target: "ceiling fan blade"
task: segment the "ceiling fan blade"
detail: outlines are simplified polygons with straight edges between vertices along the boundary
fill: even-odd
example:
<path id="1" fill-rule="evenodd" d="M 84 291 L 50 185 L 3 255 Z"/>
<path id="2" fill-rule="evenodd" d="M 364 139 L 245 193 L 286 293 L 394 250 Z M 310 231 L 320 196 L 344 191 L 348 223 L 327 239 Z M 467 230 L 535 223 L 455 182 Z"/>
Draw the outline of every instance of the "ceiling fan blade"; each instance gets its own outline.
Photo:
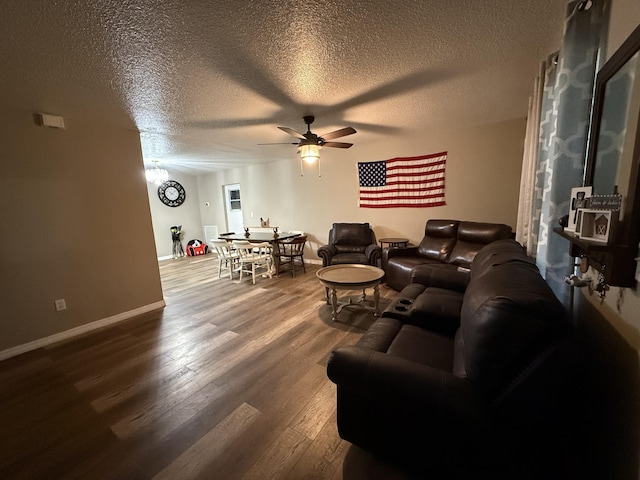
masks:
<path id="1" fill-rule="evenodd" d="M 294 142 L 292 143 L 285 142 L 281 143 L 260 143 L 256 145 L 298 145 L 298 143 Z"/>
<path id="2" fill-rule="evenodd" d="M 352 143 L 338 142 L 325 142 L 321 145 L 324 147 L 344 148 L 349 148 L 354 145 Z"/>
<path id="3" fill-rule="evenodd" d="M 355 129 L 351 127 L 346 127 L 341 129 L 322 135 L 321 134 L 321 138 L 328 140 L 345 136 L 350 135 L 356 133 Z"/>
<path id="4" fill-rule="evenodd" d="M 286 127 L 279 126 L 278 128 L 287 133 L 295 137 L 303 140 L 305 139 L 304 135 L 290 128 Z"/>

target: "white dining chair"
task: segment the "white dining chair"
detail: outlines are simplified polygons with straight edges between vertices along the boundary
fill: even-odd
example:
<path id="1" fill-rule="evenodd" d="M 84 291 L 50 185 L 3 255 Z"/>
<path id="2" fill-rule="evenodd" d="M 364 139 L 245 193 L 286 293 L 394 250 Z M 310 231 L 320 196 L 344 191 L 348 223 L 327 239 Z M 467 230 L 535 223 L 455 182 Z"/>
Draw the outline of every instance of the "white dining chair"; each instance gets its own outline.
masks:
<path id="1" fill-rule="evenodd" d="M 233 273 L 239 269 L 239 264 L 240 256 L 238 252 L 232 248 L 232 244 L 224 240 L 210 240 L 209 244 L 214 252 L 216 253 L 218 260 L 218 278 L 221 278 L 221 275 L 224 268 L 229 272 L 229 278 L 233 280 Z"/>
<path id="2" fill-rule="evenodd" d="M 253 243 L 246 241 L 233 241 L 232 246 L 238 252 L 239 260 L 240 282 L 244 273 L 251 274 L 253 284 L 255 284 L 256 274 L 260 270 L 265 269 L 262 273 L 272 279 L 273 261 L 271 251 L 271 246 L 270 242 Z"/>

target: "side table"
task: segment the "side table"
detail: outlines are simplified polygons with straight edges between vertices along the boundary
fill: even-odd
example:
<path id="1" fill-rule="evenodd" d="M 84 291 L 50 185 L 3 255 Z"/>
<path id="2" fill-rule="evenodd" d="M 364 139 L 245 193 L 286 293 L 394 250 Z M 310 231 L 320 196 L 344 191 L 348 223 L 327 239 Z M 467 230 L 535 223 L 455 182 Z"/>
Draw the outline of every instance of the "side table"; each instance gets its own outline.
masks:
<path id="1" fill-rule="evenodd" d="M 404 238 L 399 238 L 390 237 L 384 238 L 379 239 L 380 244 L 381 248 L 384 248 L 384 244 L 388 244 L 389 248 L 406 248 L 408 245 L 408 239 Z"/>

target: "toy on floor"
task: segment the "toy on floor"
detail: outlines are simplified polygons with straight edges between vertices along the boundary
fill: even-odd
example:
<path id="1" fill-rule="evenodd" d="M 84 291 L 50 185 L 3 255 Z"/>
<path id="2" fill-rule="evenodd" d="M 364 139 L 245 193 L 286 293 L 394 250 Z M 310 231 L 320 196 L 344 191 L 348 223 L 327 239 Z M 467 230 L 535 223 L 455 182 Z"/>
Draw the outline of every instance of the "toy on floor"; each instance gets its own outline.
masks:
<path id="1" fill-rule="evenodd" d="M 175 226 L 170 227 L 173 243 L 172 250 L 172 254 L 173 258 L 177 258 L 185 256 L 185 253 L 181 241 L 180 237 L 182 232 L 181 229 L 181 225 Z"/>
<path id="2" fill-rule="evenodd" d="M 187 255 L 192 256 L 203 255 L 208 253 L 208 246 L 197 239 L 193 239 L 188 242 L 187 247 Z"/>

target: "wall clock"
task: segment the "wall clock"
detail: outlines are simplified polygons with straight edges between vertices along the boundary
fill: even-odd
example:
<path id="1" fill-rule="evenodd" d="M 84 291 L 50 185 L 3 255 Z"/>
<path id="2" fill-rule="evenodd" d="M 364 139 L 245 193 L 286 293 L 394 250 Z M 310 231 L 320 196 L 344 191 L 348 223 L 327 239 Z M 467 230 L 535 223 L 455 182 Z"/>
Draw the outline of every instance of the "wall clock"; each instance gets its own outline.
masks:
<path id="1" fill-rule="evenodd" d="M 179 183 L 169 179 L 158 187 L 158 195 L 160 200 L 166 205 L 172 207 L 180 206 L 186 200 L 186 193 L 184 187 Z"/>

